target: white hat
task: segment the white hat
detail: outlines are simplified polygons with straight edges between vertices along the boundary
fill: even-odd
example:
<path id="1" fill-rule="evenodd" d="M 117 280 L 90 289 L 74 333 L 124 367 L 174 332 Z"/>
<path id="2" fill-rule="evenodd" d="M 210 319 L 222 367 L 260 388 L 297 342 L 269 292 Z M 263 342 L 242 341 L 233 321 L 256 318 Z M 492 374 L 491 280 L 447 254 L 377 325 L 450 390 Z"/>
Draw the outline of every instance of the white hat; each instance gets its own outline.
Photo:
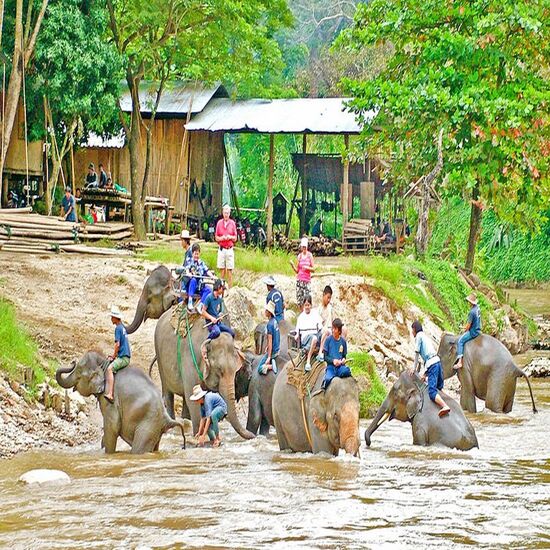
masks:
<path id="1" fill-rule="evenodd" d="M 193 389 L 193 392 L 191 396 L 190 395 L 190 400 L 194 401 L 198 401 L 199 400 L 205 396 L 207 392 L 206 391 L 202 389 L 200 385 L 195 385 Z"/>
<path id="2" fill-rule="evenodd" d="M 223 205 L 222 210 L 222 211 L 227 210 L 231 211 L 231 206 L 227 203 Z"/>
<path id="3" fill-rule="evenodd" d="M 269 312 L 273 315 L 275 315 L 275 304 L 274 302 L 270 300 L 266 305 L 265 310 Z"/>
<path id="4" fill-rule="evenodd" d="M 473 305 L 477 305 L 478 302 L 476 297 L 474 293 L 471 293 L 470 295 L 466 297 L 466 301 Z"/>
<path id="5" fill-rule="evenodd" d="M 180 236 L 181 239 L 189 239 L 191 238 L 188 230 L 186 229 L 184 230 L 182 230 Z"/>
<path id="6" fill-rule="evenodd" d="M 276 286 L 276 282 L 273 276 L 269 275 L 265 277 L 262 280 L 263 283 L 269 286 Z"/>
<path id="7" fill-rule="evenodd" d="M 308 241 L 307 237 L 303 237 L 300 242 L 300 247 L 308 247 Z"/>
<path id="8" fill-rule="evenodd" d="M 122 319 L 122 315 L 118 307 L 114 305 L 112 305 L 110 313 L 110 316 L 113 317 L 120 319 Z"/>

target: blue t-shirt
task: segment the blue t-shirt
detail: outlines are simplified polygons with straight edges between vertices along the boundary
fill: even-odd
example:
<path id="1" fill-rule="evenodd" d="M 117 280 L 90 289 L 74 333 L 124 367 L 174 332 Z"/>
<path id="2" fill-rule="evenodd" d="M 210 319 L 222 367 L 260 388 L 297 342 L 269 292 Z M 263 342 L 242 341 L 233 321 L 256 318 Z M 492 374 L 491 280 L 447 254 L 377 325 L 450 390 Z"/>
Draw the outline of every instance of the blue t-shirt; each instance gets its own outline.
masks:
<path id="1" fill-rule="evenodd" d="M 74 196 L 70 195 L 68 199 L 65 195 L 62 200 L 62 206 L 65 213 L 66 214 L 72 205 L 72 209 L 69 215 L 67 216 L 66 221 L 75 222 L 77 221 L 76 212 L 75 208 L 76 204 Z"/>
<path id="2" fill-rule="evenodd" d="M 347 355 L 347 342 L 342 336 L 337 340 L 331 335 L 326 339 L 323 351 L 327 364 L 332 365 L 335 359 L 344 359 Z"/>
<path id="3" fill-rule="evenodd" d="M 190 246 L 185 253 L 183 261 L 183 265 L 185 266 L 189 265 L 192 261 L 192 250 Z"/>
<path id="4" fill-rule="evenodd" d="M 212 291 L 207 296 L 204 301 L 204 307 L 206 308 L 206 312 L 214 317 L 218 318 L 222 311 L 223 303 L 223 299 L 220 295 L 217 299 Z"/>
<path id="5" fill-rule="evenodd" d="M 274 288 L 268 292 L 266 299 L 266 304 L 271 300 L 275 305 L 275 313 L 274 315 L 277 322 L 281 322 L 284 318 L 284 299 L 282 293 L 278 289 Z"/>
<path id="6" fill-rule="evenodd" d="M 226 415 L 227 413 L 227 405 L 226 403 L 219 393 L 213 392 L 208 392 L 204 398 L 204 403 L 201 407 L 201 416 L 205 418 L 210 417 L 215 408 L 222 407 Z"/>
<path id="7" fill-rule="evenodd" d="M 197 261 L 193 261 L 192 255 L 190 259 L 185 261 L 184 268 L 190 272 L 190 277 L 196 276 L 203 277 L 207 276 L 209 271 L 207 266 L 202 259 L 199 258 Z M 198 280 L 199 289 L 202 289 L 203 284 L 204 284 L 202 279 Z"/>
<path id="8" fill-rule="evenodd" d="M 471 309 L 468 316 L 468 324 L 470 324 L 470 332 L 472 336 L 477 337 L 481 332 L 481 326 L 480 309 L 478 305 L 474 305 Z"/>
<path id="9" fill-rule="evenodd" d="M 115 342 L 120 344 L 119 345 L 118 357 L 131 357 L 130 347 L 127 333 L 126 328 L 122 323 L 118 323 L 115 329 Z"/>
<path id="10" fill-rule="evenodd" d="M 280 350 L 280 332 L 279 328 L 278 323 L 275 317 L 271 317 L 268 322 L 266 328 L 267 335 L 271 334 L 272 338 L 272 357 L 278 354 Z"/>

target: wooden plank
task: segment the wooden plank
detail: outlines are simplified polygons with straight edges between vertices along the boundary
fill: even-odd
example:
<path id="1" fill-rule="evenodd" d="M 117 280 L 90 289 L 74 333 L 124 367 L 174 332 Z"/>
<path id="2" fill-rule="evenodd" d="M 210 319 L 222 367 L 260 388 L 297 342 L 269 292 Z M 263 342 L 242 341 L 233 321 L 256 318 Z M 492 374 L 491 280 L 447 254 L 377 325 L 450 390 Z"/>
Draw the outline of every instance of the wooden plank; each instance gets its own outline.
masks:
<path id="1" fill-rule="evenodd" d="M 32 212 L 32 207 L 28 206 L 30 207 L 16 208 L 0 208 L 0 213 L 18 214 L 21 213 L 28 213 Z"/>

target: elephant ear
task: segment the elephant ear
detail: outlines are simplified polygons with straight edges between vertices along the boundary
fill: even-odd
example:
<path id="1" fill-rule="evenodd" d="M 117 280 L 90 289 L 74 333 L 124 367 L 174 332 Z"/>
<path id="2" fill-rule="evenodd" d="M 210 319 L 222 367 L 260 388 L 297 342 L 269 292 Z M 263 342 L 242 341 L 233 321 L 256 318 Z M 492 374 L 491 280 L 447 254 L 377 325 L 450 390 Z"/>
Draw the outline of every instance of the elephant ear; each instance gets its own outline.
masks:
<path id="1" fill-rule="evenodd" d="M 409 420 L 412 420 L 420 410 L 422 405 L 422 397 L 419 390 L 416 388 L 412 388 L 408 391 L 407 398 L 406 409 Z"/>
<path id="2" fill-rule="evenodd" d="M 310 406 L 312 418 L 313 422 L 319 431 L 324 434 L 327 431 L 328 425 L 326 417 L 326 403 L 325 396 L 324 392 L 311 398 L 310 402 Z"/>

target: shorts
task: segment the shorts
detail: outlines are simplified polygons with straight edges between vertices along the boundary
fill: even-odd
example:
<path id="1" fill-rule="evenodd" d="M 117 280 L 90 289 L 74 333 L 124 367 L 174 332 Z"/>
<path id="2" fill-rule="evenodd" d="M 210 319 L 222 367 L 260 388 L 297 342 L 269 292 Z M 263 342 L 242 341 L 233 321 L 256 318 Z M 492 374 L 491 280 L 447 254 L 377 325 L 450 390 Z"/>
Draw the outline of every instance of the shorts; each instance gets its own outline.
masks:
<path id="1" fill-rule="evenodd" d="M 122 357 L 118 357 L 114 359 L 111 363 L 112 371 L 115 374 L 120 370 L 124 368 L 129 365 L 130 361 L 130 358 L 126 356 Z"/>
<path id="2" fill-rule="evenodd" d="M 311 333 L 307 335 L 302 339 L 301 340 L 301 348 L 305 349 L 309 351 L 310 348 L 312 343 L 313 338 L 316 337 L 317 339 L 317 344 L 315 345 L 319 345 L 321 338 L 322 333 L 318 332 L 317 334 L 311 334 Z"/>
<path id="3" fill-rule="evenodd" d="M 228 248 L 222 248 L 220 247 L 218 251 L 217 260 L 217 269 L 227 269 L 234 270 L 234 247 Z"/>
<path id="4" fill-rule="evenodd" d="M 296 295 L 298 306 L 301 307 L 306 296 L 311 296 L 311 283 L 309 282 L 297 280 L 296 285 Z"/>

